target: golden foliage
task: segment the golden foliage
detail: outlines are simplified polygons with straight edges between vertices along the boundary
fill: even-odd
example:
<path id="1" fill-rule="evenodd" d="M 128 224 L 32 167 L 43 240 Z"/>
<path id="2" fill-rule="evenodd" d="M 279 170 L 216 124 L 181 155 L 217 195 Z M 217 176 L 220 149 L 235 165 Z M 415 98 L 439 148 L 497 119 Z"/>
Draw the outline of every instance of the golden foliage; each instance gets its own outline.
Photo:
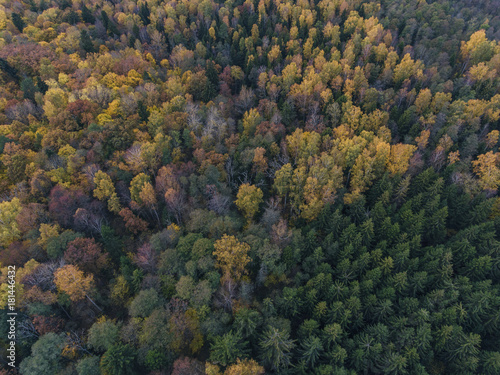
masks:
<path id="1" fill-rule="evenodd" d="M 213 254 L 216 258 L 216 267 L 221 269 L 224 275 L 229 277 L 235 281 L 239 281 L 243 275 L 247 274 L 246 266 L 251 260 L 248 254 L 250 247 L 247 243 L 240 242 L 233 236 L 229 236 L 225 234 L 222 238 L 216 241 L 214 245 L 215 250 Z"/>

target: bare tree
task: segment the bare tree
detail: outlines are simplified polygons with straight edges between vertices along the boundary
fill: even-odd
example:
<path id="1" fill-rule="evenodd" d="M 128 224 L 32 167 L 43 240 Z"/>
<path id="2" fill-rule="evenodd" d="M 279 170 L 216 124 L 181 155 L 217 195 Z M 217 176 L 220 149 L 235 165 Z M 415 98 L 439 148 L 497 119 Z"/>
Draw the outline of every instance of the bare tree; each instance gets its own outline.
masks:
<path id="1" fill-rule="evenodd" d="M 228 213 L 231 202 L 230 198 L 224 195 L 219 193 L 214 185 L 207 185 L 206 190 L 209 197 L 208 206 L 210 210 L 215 212 L 219 215 L 225 215 Z"/>
<path id="2" fill-rule="evenodd" d="M 219 306 L 223 308 L 228 312 L 232 311 L 234 302 L 237 297 L 238 293 L 238 287 L 236 282 L 230 278 L 226 276 L 224 279 L 216 297 L 216 302 Z"/>
<path id="3" fill-rule="evenodd" d="M 252 108 L 255 102 L 255 95 L 252 89 L 245 86 L 243 86 L 237 99 L 236 98 L 235 106 L 237 113 L 242 114 Z"/>

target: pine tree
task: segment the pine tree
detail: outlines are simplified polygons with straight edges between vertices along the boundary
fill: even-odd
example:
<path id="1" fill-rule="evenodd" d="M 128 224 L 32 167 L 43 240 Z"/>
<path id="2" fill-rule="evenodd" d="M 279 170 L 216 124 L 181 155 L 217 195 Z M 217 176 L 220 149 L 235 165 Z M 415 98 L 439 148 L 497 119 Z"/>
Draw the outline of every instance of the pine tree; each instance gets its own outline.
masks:
<path id="1" fill-rule="evenodd" d="M 301 345 L 301 358 L 306 364 L 310 368 L 314 368 L 323 352 L 323 346 L 319 337 L 313 336 L 309 336 Z"/>
<path id="2" fill-rule="evenodd" d="M 286 368 L 290 365 L 292 353 L 291 352 L 295 346 L 293 340 L 289 339 L 289 334 L 286 332 L 270 326 L 264 333 L 259 345 L 261 352 L 261 359 L 265 365 L 275 371 L 282 368 Z"/>
<path id="3" fill-rule="evenodd" d="M 95 50 L 90 36 L 86 30 L 85 29 L 81 31 L 80 36 L 80 47 L 87 53 L 91 53 L 95 52 Z"/>
<path id="4" fill-rule="evenodd" d="M 214 339 L 214 342 L 211 346 L 210 360 L 211 362 L 225 366 L 235 363 L 238 358 L 242 359 L 248 357 L 249 352 L 247 347 L 248 343 L 242 339 L 240 334 L 232 332 L 229 332 L 224 335 Z"/>
<path id="5" fill-rule="evenodd" d="M 22 33 L 24 28 L 26 27 L 26 24 L 18 13 L 12 12 L 12 21 L 15 27 Z"/>

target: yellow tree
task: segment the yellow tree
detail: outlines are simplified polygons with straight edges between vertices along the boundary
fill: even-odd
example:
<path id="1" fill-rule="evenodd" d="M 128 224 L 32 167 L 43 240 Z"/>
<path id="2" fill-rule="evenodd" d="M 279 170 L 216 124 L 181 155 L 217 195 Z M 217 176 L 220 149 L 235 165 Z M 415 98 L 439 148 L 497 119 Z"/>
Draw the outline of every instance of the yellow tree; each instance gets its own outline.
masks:
<path id="1" fill-rule="evenodd" d="M 357 158 L 355 164 L 351 170 L 351 174 L 350 187 L 351 193 L 344 196 L 345 203 L 350 204 L 359 198 L 360 194 L 366 190 L 371 183 L 375 176 L 374 173 L 374 158 L 370 154 L 369 150 L 365 149 Z"/>
<path id="2" fill-rule="evenodd" d="M 108 201 L 108 209 L 112 212 L 118 213 L 121 209 L 118 197 L 116 193 L 115 188 L 110 177 L 103 171 L 99 170 L 94 177 L 94 182 L 96 186 L 93 193 L 96 198 L 102 201 Z"/>
<path id="3" fill-rule="evenodd" d="M 430 130 L 422 130 L 422 131 L 419 136 L 415 138 L 415 140 L 419 149 L 424 151 L 427 146 L 430 134 Z"/>
<path id="4" fill-rule="evenodd" d="M 76 302 L 86 298 L 95 306 L 100 310 L 100 309 L 90 297 L 89 295 L 94 287 L 94 282 L 93 275 L 85 276 L 83 272 L 76 266 L 72 265 L 65 265 L 57 270 L 54 274 L 54 282 L 59 291 L 66 293 L 69 297 L 71 301 Z"/>
<path id="5" fill-rule="evenodd" d="M 464 64 L 463 71 L 470 65 L 475 65 L 482 61 L 487 61 L 491 59 L 494 54 L 495 50 L 495 41 L 490 41 L 486 38 L 486 34 L 484 30 L 479 30 L 471 35 L 470 39 L 466 42 L 462 41 L 461 49 L 461 53 L 463 58 Z"/>
<path id="6" fill-rule="evenodd" d="M 247 359 L 241 360 L 238 357 L 237 363 L 232 365 L 228 368 L 226 370 L 224 374 L 227 375 L 261 375 L 265 373 L 264 368 L 258 364 L 255 360 L 251 359 Z"/>
<path id="7" fill-rule="evenodd" d="M 219 366 L 206 362 L 206 375 L 261 375 L 265 374 L 265 369 L 261 366 L 253 359 L 247 359 L 241 360 L 238 358 L 236 363 L 231 365 L 222 373 Z"/>
<path id="8" fill-rule="evenodd" d="M 267 170 L 268 166 L 267 161 L 265 155 L 266 150 L 265 149 L 261 147 L 257 147 L 254 152 L 253 165 L 253 170 L 257 172 L 263 173 Z"/>
<path id="9" fill-rule="evenodd" d="M 398 65 L 394 68 L 394 74 L 393 78 L 395 83 L 398 84 L 404 81 L 404 80 L 412 78 L 412 77 L 419 78 L 423 75 L 422 68 L 423 70 L 423 63 L 419 60 L 415 61 L 411 58 L 410 54 L 406 54 Z"/>
<path id="10" fill-rule="evenodd" d="M 131 182 L 129 190 L 130 190 L 132 200 L 139 204 L 139 205 L 143 205 L 143 201 L 141 197 L 141 193 L 147 184 L 150 184 L 150 180 L 149 176 L 143 173 L 140 173 L 134 177 Z"/>
<path id="11" fill-rule="evenodd" d="M 391 146 L 390 156 L 388 166 L 388 171 L 393 175 L 400 174 L 404 174 L 407 170 L 409 166 L 409 161 L 415 151 L 416 151 L 417 147 L 412 145 L 404 144 L 399 143 Z"/>
<path id="12" fill-rule="evenodd" d="M 432 98 L 432 94 L 430 90 L 430 89 L 427 88 L 420 91 L 415 101 L 416 111 L 418 115 L 423 115 L 427 112 L 429 111 Z"/>
<path id="13" fill-rule="evenodd" d="M 454 164 L 460 160 L 460 154 L 458 149 L 457 151 L 451 152 L 450 152 L 448 156 L 448 160 L 450 165 Z"/>
<path id="14" fill-rule="evenodd" d="M 17 215 L 20 213 L 22 207 L 19 198 L 15 197 L 11 201 L 7 201 L 0 203 L 0 245 L 4 246 L 8 246 L 12 242 L 19 238 L 21 233 L 19 229 L 16 220 Z"/>
<path id="15" fill-rule="evenodd" d="M 20 306 L 25 305 L 26 301 L 30 300 L 30 293 L 31 289 L 37 288 L 39 292 L 35 295 L 39 300 L 47 296 L 43 296 L 44 293 L 36 286 L 25 292 L 25 285 L 20 281 L 25 280 L 25 277 L 33 273 L 33 272 L 40 264 L 33 259 L 32 259 L 25 263 L 23 267 L 16 267 L 16 273 L 15 282 L 16 298 L 15 305 Z M 4 267 L 0 268 L 0 309 L 5 309 L 12 296 L 9 292 L 9 283 L 7 282 L 10 269 L 7 265 Z M 54 302 L 54 301 L 47 303 L 50 304 Z M 50 295 L 50 292 L 46 293 Z M 46 299 L 50 299 L 50 297 Z"/>
<path id="16" fill-rule="evenodd" d="M 246 266 L 251 260 L 248 254 L 250 247 L 247 243 L 240 242 L 233 236 L 224 235 L 221 239 L 217 240 L 214 245 L 215 250 L 213 254 L 216 258 L 216 267 L 221 269 L 225 277 L 228 277 L 236 281 L 239 281 L 243 275 L 247 273 Z"/>
<path id="17" fill-rule="evenodd" d="M 60 233 L 61 229 L 58 224 L 54 224 L 54 225 L 42 223 L 39 228 L 40 236 L 37 242 L 44 249 L 48 248 L 47 247 L 47 243 L 53 238 L 57 237 Z"/>
<path id="18" fill-rule="evenodd" d="M 281 169 L 277 170 L 275 173 L 274 183 L 273 186 L 278 195 L 284 200 L 284 205 L 286 206 L 288 194 L 290 192 L 293 169 L 289 162 L 281 167 Z"/>
<path id="19" fill-rule="evenodd" d="M 235 203 L 240 211 L 242 211 L 245 217 L 248 221 L 250 223 L 253 218 L 258 211 L 260 203 L 262 202 L 263 194 L 262 190 L 253 185 L 248 184 L 244 184 L 240 186 Z"/>
<path id="20" fill-rule="evenodd" d="M 489 148 L 493 148 L 498 142 L 500 136 L 500 132 L 498 130 L 494 130 L 489 133 L 488 134 L 486 138 L 486 146 Z"/>
<path id="21" fill-rule="evenodd" d="M 256 109 L 253 108 L 248 111 L 244 114 L 242 122 L 244 130 L 243 133 L 244 135 L 251 136 L 254 134 L 257 127 L 257 125 L 259 125 L 262 120 L 262 118 Z"/>
<path id="22" fill-rule="evenodd" d="M 139 194 L 139 197 L 142 203 L 142 205 L 146 207 L 156 218 L 159 225 L 161 225 L 161 221 L 157 209 L 157 203 L 156 194 L 154 189 L 151 183 L 146 182 L 143 187 Z"/>
<path id="23" fill-rule="evenodd" d="M 473 168 L 475 173 L 479 176 L 480 180 L 480 184 L 483 189 L 496 190 L 500 184 L 500 170 L 497 166 L 498 161 L 499 153 L 494 153 L 490 151 L 485 154 L 479 155 L 477 160 L 472 161 Z"/>
<path id="24" fill-rule="evenodd" d="M 307 177 L 306 182 L 303 189 L 304 199 L 305 202 L 299 206 L 301 213 L 302 217 L 309 221 L 313 220 L 317 217 L 324 205 L 324 204 L 321 198 L 321 186 L 319 183 L 317 178 L 313 177 Z"/>
<path id="25" fill-rule="evenodd" d="M 311 156 L 317 155 L 319 152 L 321 140 L 321 135 L 315 132 L 304 132 L 302 129 L 298 128 L 295 132 L 287 136 L 286 139 L 287 147 L 290 154 L 294 159 L 296 163 L 303 161 L 307 161 L 308 157 Z"/>

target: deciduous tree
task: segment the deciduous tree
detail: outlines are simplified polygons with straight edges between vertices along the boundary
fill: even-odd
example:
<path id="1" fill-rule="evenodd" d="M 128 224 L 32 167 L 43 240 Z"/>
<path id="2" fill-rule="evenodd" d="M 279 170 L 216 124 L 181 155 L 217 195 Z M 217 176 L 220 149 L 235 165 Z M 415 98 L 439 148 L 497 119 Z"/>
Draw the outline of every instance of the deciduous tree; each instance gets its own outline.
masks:
<path id="1" fill-rule="evenodd" d="M 262 203 L 263 193 L 261 189 L 253 185 L 248 184 L 244 184 L 240 186 L 235 203 L 240 210 L 243 211 L 245 217 L 249 223 L 250 223 L 255 215 L 259 209 L 259 205 Z"/>
<path id="2" fill-rule="evenodd" d="M 250 246 L 244 242 L 240 242 L 233 236 L 224 235 L 221 239 L 216 241 L 214 245 L 215 250 L 213 254 L 217 260 L 216 267 L 221 269 L 224 275 L 238 282 L 247 272 L 246 267 L 251 260 L 248 254 Z"/>
<path id="3" fill-rule="evenodd" d="M 85 298 L 87 298 L 94 306 L 98 307 L 89 295 L 93 292 L 94 286 L 94 280 L 92 275 L 85 276 L 84 273 L 75 266 L 71 265 L 65 265 L 57 270 L 54 274 L 54 282 L 58 289 L 59 290 L 67 294 L 72 301 L 77 302 Z"/>

